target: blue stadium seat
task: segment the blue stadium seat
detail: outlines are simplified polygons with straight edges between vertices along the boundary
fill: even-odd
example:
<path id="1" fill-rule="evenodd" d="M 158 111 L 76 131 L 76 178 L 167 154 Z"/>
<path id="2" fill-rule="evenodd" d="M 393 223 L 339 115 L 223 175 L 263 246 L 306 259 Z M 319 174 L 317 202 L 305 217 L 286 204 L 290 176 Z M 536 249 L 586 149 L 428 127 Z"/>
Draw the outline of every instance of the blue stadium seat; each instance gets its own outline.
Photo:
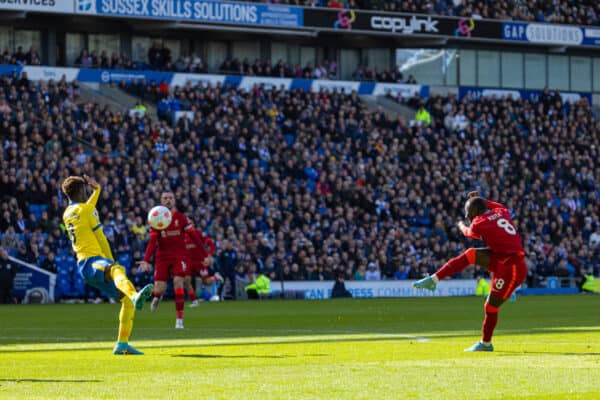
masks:
<path id="1" fill-rule="evenodd" d="M 78 274 L 76 274 L 75 277 L 72 282 L 72 290 L 75 294 L 75 296 L 84 296 L 86 293 L 86 285 L 82 277 Z"/>
<path id="2" fill-rule="evenodd" d="M 128 273 L 131 268 L 132 264 L 131 266 L 132 259 L 131 255 L 128 253 L 121 253 L 117 258 L 117 262 L 121 265 L 126 268 L 126 269 Z"/>
<path id="3" fill-rule="evenodd" d="M 35 215 L 37 221 L 40 218 L 42 213 L 47 209 L 48 205 L 46 204 L 30 204 L 28 207 L 29 212 Z"/>
<path id="4" fill-rule="evenodd" d="M 284 139 L 285 139 L 288 145 L 288 146 L 292 146 L 294 144 L 295 140 L 295 136 L 290 134 L 286 134 L 288 135 L 284 135 Z"/>

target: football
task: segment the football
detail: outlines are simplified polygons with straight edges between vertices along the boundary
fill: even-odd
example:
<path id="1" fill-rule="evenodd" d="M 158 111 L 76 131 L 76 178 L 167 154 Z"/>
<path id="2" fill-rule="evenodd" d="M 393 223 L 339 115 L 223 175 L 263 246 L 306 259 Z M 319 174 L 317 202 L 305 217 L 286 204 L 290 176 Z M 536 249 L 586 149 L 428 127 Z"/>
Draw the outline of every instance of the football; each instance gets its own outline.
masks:
<path id="1" fill-rule="evenodd" d="M 168 227 L 171 222 L 172 216 L 171 211 L 167 208 L 163 206 L 159 205 L 152 208 L 148 214 L 148 218 L 147 218 L 149 225 L 153 228 L 157 230 L 162 230 Z"/>

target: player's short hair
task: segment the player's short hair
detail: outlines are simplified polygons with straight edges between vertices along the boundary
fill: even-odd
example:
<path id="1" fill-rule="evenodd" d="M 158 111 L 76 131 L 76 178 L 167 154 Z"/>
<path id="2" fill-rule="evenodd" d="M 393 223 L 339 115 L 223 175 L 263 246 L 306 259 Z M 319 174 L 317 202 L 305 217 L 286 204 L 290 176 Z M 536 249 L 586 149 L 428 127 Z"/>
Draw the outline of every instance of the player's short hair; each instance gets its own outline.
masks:
<path id="1" fill-rule="evenodd" d="M 469 210 L 474 210 L 473 215 L 477 215 L 481 214 L 487 210 L 487 208 L 485 200 L 481 197 L 474 197 L 467 200 L 466 208 Z"/>
<path id="2" fill-rule="evenodd" d="M 81 177 L 75 176 L 71 176 L 66 178 L 62 185 L 62 190 L 65 195 L 71 200 L 79 194 L 84 188 L 86 184 L 85 180 Z"/>

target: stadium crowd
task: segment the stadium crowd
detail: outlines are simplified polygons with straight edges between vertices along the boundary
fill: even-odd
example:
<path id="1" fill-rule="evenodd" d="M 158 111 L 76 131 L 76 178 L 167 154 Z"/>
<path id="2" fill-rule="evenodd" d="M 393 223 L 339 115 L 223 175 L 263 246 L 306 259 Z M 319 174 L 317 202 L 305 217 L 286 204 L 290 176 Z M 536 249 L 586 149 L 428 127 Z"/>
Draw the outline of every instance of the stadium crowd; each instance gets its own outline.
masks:
<path id="1" fill-rule="evenodd" d="M 348 279 L 415 279 L 433 270 L 471 244 L 462 237 L 454 225 L 462 216 L 466 191 L 477 189 L 490 198 L 509 205 L 527 248 L 530 270 L 529 285 L 536 285 L 547 276 L 580 276 L 584 271 L 600 269 L 599 171 L 600 127 L 585 99 L 574 104 L 563 102 L 558 94 L 548 91 L 537 102 L 491 98 L 473 99 L 433 96 L 422 105 L 430 112 L 429 124 L 410 124 L 402 118 L 391 120 L 381 111 L 368 111 L 356 94 L 255 89 L 247 92 L 234 87 L 186 86 L 161 91 L 159 86 L 139 82 L 128 91 L 146 93 L 152 101 L 175 99 L 195 116 L 172 124 L 167 115 L 158 121 L 112 112 L 98 104 L 80 102 L 78 82 L 33 82 L 13 74 L 0 80 L 0 125 L 2 143 L 0 181 L 1 205 L 0 244 L 13 255 L 51 270 L 57 268 L 64 295 L 79 283 L 61 217 L 66 204 L 59 185 L 70 173 L 98 176 L 104 190 L 98 207 L 106 234 L 118 259 L 133 275 L 138 286 L 151 278 L 136 271 L 134 261 L 141 259 L 148 235 L 144 217 L 163 190 L 174 190 L 179 206 L 218 246 L 215 266 L 234 285 L 256 271 L 290 280 L 328 280 L 341 273 Z M 462 277 L 473 277 L 480 272 L 472 267 Z M 73 279 L 70 287 L 60 277 Z"/>
<path id="2" fill-rule="evenodd" d="M 599 25 L 600 3 L 593 0 L 574 1 L 570 0 L 556 0 L 552 1 L 536 0 L 507 0 L 503 1 L 481 0 L 428 0 L 424 1 L 416 0 L 250 0 L 256 2 L 294 5 L 310 7 L 324 7 L 340 9 L 355 9 L 378 10 L 393 12 L 416 13 L 478 18 L 488 18 L 508 20 L 586 25 Z"/>
<path id="3" fill-rule="evenodd" d="M 41 65 L 41 58 L 38 51 L 32 46 L 29 48 L 27 52 L 24 51 L 22 46 L 18 46 L 15 52 L 11 52 L 9 48 L 5 47 L 0 56 L 0 64 L 17 65 Z"/>

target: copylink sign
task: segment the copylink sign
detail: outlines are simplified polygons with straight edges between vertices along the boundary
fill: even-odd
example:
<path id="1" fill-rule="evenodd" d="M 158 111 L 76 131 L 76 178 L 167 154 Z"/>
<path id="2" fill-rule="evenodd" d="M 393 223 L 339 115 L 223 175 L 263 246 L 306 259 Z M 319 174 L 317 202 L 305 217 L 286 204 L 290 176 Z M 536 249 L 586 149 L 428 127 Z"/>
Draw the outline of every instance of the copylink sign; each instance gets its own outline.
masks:
<path id="1" fill-rule="evenodd" d="M 386 16 L 375 15 L 371 17 L 370 23 L 372 29 L 387 31 L 390 31 L 396 33 L 410 34 L 415 33 L 438 33 L 439 31 L 437 27 L 438 21 L 431 18 L 432 17 L 422 18 L 413 15 L 411 18 L 404 17 Z"/>

